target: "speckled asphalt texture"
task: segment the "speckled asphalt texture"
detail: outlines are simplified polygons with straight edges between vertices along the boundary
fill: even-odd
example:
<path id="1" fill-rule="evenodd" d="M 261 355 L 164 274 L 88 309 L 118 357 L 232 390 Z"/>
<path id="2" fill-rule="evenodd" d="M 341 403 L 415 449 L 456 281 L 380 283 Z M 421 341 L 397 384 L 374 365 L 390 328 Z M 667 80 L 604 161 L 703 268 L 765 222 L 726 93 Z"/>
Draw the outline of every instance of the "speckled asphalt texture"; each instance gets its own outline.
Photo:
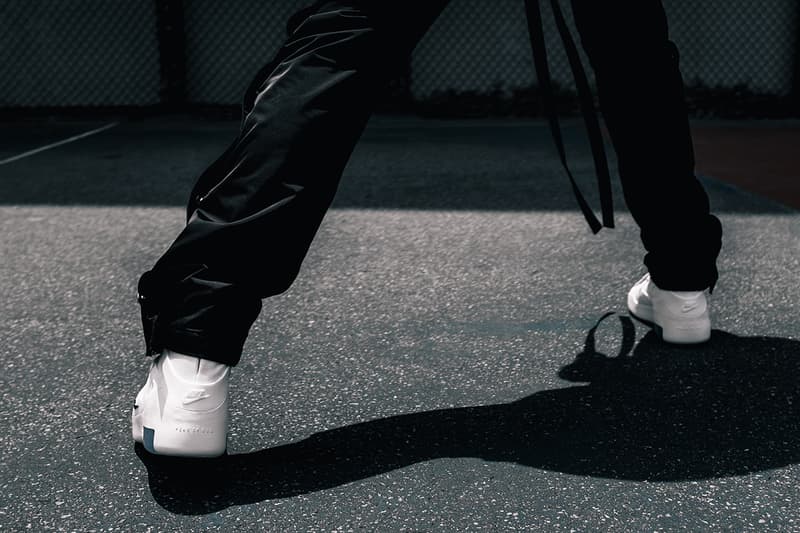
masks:
<path id="1" fill-rule="evenodd" d="M 150 457 L 130 440 L 129 408 L 147 373 L 135 294 L 137 276 L 155 261 L 183 225 L 182 203 L 196 175 L 226 146 L 238 124 L 174 117 L 127 122 L 99 135 L 0 167 L 0 424 L 0 530 L 129 531 L 395 531 L 530 530 L 537 531 L 800 530 L 800 283 L 800 218 L 797 212 L 710 179 L 704 180 L 725 229 L 720 282 L 713 296 L 714 331 L 710 343 L 697 347 L 669 347 L 625 313 L 625 293 L 643 272 L 638 231 L 618 201 L 618 228 L 593 237 L 579 214 L 542 122 L 441 122 L 380 118 L 373 120 L 348 167 L 337 198 L 291 291 L 268 301 L 247 342 L 245 356 L 232 375 L 232 423 L 228 456 L 206 462 Z M 4 123 L 0 159 L 101 124 L 72 122 Z M 579 122 L 565 124 L 574 167 L 588 190 L 593 178 Z"/>

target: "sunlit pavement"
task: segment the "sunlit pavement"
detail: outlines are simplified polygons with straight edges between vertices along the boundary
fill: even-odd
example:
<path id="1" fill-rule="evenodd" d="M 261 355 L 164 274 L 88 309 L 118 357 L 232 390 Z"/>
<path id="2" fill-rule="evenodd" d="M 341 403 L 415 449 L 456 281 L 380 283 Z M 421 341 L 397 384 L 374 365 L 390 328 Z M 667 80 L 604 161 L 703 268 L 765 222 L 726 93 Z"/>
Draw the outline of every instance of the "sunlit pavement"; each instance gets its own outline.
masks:
<path id="1" fill-rule="evenodd" d="M 293 288 L 266 302 L 232 378 L 232 426 L 226 458 L 191 463 L 149 456 L 130 441 L 129 408 L 146 374 L 135 289 L 137 277 L 156 260 L 183 225 L 182 203 L 195 176 L 227 145 L 237 124 L 179 118 L 125 122 L 105 132 L 0 167 L 0 359 L 4 365 L 0 378 L 0 525 L 9 530 L 378 530 L 792 530 L 800 527 L 800 438 L 799 212 L 710 178 L 703 178 L 725 230 L 720 281 L 712 297 L 714 330 L 710 343 L 689 349 L 666 346 L 626 314 L 624 294 L 643 272 L 638 231 L 618 198 L 617 228 L 592 235 L 576 208 L 542 122 L 440 122 L 381 118 L 374 120 L 355 152 L 336 198 Z M 572 164 L 587 192 L 592 191 L 591 165 L 578 121 L 566 124 Z M 3 158 L 72 134 L 69 124 L 55 137 L 4 128 Z M 71 125 L 81 132 L 104 123 Z"/>

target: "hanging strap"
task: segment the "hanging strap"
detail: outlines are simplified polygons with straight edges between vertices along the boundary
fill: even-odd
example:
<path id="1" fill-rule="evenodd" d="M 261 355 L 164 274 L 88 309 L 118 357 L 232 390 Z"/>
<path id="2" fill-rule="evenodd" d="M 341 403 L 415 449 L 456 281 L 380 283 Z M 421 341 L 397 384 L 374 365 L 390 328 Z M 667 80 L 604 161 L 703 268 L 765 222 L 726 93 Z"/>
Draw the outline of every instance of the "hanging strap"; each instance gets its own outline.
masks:
<path id="1" fill-rule="evenodd" d="M 599 123 L 594 107 L 587 77 L 580 60 L 577 48 L 572 38 L 557 0 L 550 0 L 556 24 L 567 54 L 578 91 L 581 108 L 588 134 L 593 157 L 600 195 L 602 218 L 602 225 L 597 218 L 581 192 L 568 165 L 565 148 L 555 105 L 545 43 L 541 12 L 539 0 L 525 0 L 526 12 L 535 66 L 545 113 L 547 117 L 552 135 L 563 167 L 570 181 L 574 195 L 583 214 L 592 231 L 596 234 L 604 227 L 613 228 L 614 226 L 610 175 Z"/>

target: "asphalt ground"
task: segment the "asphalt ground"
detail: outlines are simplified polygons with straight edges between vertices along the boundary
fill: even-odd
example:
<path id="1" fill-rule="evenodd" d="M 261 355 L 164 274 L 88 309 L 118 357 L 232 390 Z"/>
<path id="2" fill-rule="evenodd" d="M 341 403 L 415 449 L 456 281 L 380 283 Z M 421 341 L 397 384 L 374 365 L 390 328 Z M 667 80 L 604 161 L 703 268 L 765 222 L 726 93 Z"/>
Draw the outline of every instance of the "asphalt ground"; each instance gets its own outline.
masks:
<path id="1" fill-rule="evenodd" d="M 800 166 L 797 149 L 800 144 L 800 121 L 794 120 L 750 121 L 724 121 L 705 120 L 694 122 L 693 133 L 698 171 L 800 210 Z"/>
<path id="2" fill-rule="evenodd" d="M 337 531 L 541 530 L 545 531 L 800 530 L 800 329 L 798 325 L 800 225 L 798 211 L 706 176 L 703 180 L 725 229 L 719 283 L 712 297 L 714 329 L 710 343 L 694 347 L 665 346 L 625 312 L 625 293 L 643 272 L 638 232 L 617 195 L 617 228 L 593 236 L 577 210 L 542 121 L 428 121 L 375 118 L 355 151 L 334 204 L 291 291 L 267 301 L 247 343 L 245 356 L 232 375 L 232 423 L 228 456 L 208 462 L 154 458 L 132 444 L 129 408 L 147 373 L 135 294 L 137 276 L 153 263 L 183 225 L 183 202 L 195 177 L 229 142 L 238 124 L 174 117 L 127 122 L 104 132 L 0 167 L 0 395 L 0 529 L 43 531 Z M 0 159 L 106 124 L 102 121 L 3 124 Z M 592 178 L 590 160 L 578 122 L 565 124 L 573 166 L 589 193 Z"/>

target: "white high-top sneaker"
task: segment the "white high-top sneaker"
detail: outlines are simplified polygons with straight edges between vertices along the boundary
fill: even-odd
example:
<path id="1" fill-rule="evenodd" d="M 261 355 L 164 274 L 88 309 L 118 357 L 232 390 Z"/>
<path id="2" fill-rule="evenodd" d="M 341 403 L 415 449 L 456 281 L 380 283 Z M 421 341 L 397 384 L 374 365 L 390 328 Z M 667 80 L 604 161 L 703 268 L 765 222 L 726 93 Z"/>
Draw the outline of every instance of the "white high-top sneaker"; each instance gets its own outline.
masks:
<path id="1" fill-rule="evenodd" d="M 629 290 L 627 301 L 628 309 L 634 317 L 653 326 L 656 332 L 664 341 L 679 344 L 689 344 L 705 342 L 710 338 L 711 326 L 708 302 L 704 291 L 668 291 L 659 289 L 651 279 L 648 273 Z"/>
<path id="2" fill-rule="evenodd" d="M 142 443 L 147 451 L 155 454 L 192 457 L 214 457 L 222 455 L 226 450 L 229 415 L 228 389 L 230 366 L 166 350 L 152 362 L 147 381 L 136 397 L 132 413 L 132 434 L 135 441 Z"/>

